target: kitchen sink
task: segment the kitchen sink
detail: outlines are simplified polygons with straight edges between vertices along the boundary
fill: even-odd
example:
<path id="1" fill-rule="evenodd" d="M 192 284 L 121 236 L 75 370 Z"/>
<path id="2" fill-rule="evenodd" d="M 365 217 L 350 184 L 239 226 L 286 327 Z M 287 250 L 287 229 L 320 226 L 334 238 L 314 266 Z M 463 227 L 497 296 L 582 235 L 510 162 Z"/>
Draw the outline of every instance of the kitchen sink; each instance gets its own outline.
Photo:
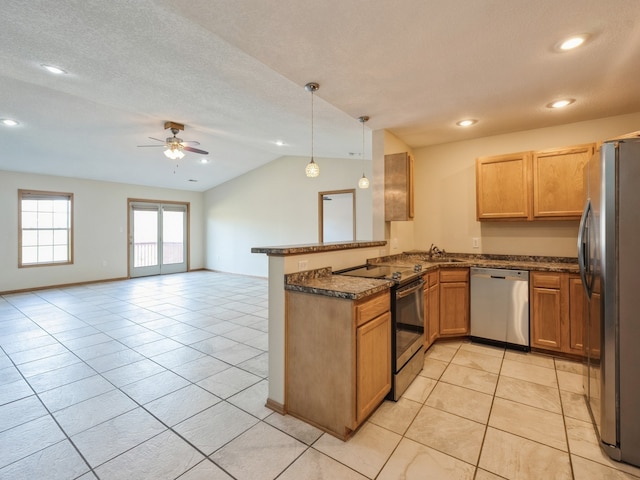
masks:
<path id="1" fill-rule="evenodd" d="M 455 263 L 464 262 L 464 260 L 457 259 L 451 258 L 446 258 L 444 259 L 439 259 L 438 258 L 437 263 Z"/>

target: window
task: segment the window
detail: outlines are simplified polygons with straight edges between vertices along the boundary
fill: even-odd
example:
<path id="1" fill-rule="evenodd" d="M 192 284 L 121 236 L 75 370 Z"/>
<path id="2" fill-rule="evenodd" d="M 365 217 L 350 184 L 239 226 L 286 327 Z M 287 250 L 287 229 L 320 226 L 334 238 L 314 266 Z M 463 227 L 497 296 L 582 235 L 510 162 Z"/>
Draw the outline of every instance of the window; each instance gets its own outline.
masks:
<path id="1" fill-rule="evenodd" d="M 37 191 L 19 190 L 18 208 L 19 234 L 19 248 L 18 257 L 19 267 L 42 265 L 67 264 L 73 263 L 72 245 L 73 201 L 73 194 Z"/>

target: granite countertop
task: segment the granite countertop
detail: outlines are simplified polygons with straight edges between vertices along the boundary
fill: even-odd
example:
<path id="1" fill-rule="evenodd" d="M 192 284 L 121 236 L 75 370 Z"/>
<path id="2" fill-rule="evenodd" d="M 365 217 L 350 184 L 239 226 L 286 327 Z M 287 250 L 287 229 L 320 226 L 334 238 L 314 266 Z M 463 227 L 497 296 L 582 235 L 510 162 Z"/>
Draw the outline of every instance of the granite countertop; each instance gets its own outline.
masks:
<path id="1" fill-rule="evenodd" d="M 353 241 L 351 242 L 331 242 L 311 244 L 289 245 L 283 246 L 261 247 L 253 247 L 251 250 L 252 253 L 263 253 L 272 256 L 285 256 L 324 252 L 362 248 L 385 246 L 387 241 Z"/>
<path id="2" fill-rule="evenodd" d="M 478 267 L 568 273 L 579 273 L 577 259 L 565 257 L 542 257 L 491 255 L 449 254 L 440 258 L 429 258 L 427 252 L 413 251 L 396 255 L 369 259 L 367 263 L 410 268 L 419 263 L 422 267 L 422 274 L 440 268 L 459 268 Z M 285 275 L 285 290 L 322 295 L 345 299 L 358 300 L 385 290 L 393 286 L 393 282 L 389 280 L 333 275 L 330 267 L 300 272 Z"/>
<path id="3" fill-rule="evenodd" d="M 491 255 L 477 255 L 454 253 L 448 254 L 440 258 L 429 258 L 427 252 L 414 251 L 392 256 L 369 259 L 368 263 L 374 264 L 412 267 L 416 264 L 421 264 L 424 272 L 437 268 L 456 268 L 472 267 L 501 268 L 515 270 L 579 273 L 577 259 L 568 257 L 550 257 Z"/>
<path id="4" fill-rule="evenodd" d="M 358 300 L 389 289 L 394 284 L 390 280 L 353 277 L 338 275 L 333 275 L 330 267 L 320 269 L 294 273 L 285 275 L 285 290 L 322 295 L 351 300 Z"/>

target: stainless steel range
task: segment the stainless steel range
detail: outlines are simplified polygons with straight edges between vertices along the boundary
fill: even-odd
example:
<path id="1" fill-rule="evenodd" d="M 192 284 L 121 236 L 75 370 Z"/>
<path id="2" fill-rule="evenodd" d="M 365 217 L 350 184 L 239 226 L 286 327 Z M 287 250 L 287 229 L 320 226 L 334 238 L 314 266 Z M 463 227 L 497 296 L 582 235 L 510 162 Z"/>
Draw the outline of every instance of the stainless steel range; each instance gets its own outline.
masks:
<path id="1" fill-rule="evenodd" d="M 403 393 L 422 369 L 424 360 L 424 342 L 425 338 L 424 325 L 424 283 L 419 265 L 414 268 L 371 265 L 365 265 L 343 270 L 334 273 L 349 276 L 388 279 L 394 282 L 391 293 L 392 339 L 392 388 L 387 398 L 397 401 Z"/>

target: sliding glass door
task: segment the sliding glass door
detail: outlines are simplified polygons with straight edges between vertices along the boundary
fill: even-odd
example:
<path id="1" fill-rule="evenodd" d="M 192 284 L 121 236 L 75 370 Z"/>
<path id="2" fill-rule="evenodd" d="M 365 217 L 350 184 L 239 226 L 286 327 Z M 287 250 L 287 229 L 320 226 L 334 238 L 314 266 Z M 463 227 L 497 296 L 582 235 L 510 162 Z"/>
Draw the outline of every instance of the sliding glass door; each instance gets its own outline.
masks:
<path id="1" fill-rule="evenodd" d="M 130 276 L 133 277 L 183 272 L 187 271 L 187 205 L 181 204 L 170 204 L 143 202 L 130 202 Z"/>

